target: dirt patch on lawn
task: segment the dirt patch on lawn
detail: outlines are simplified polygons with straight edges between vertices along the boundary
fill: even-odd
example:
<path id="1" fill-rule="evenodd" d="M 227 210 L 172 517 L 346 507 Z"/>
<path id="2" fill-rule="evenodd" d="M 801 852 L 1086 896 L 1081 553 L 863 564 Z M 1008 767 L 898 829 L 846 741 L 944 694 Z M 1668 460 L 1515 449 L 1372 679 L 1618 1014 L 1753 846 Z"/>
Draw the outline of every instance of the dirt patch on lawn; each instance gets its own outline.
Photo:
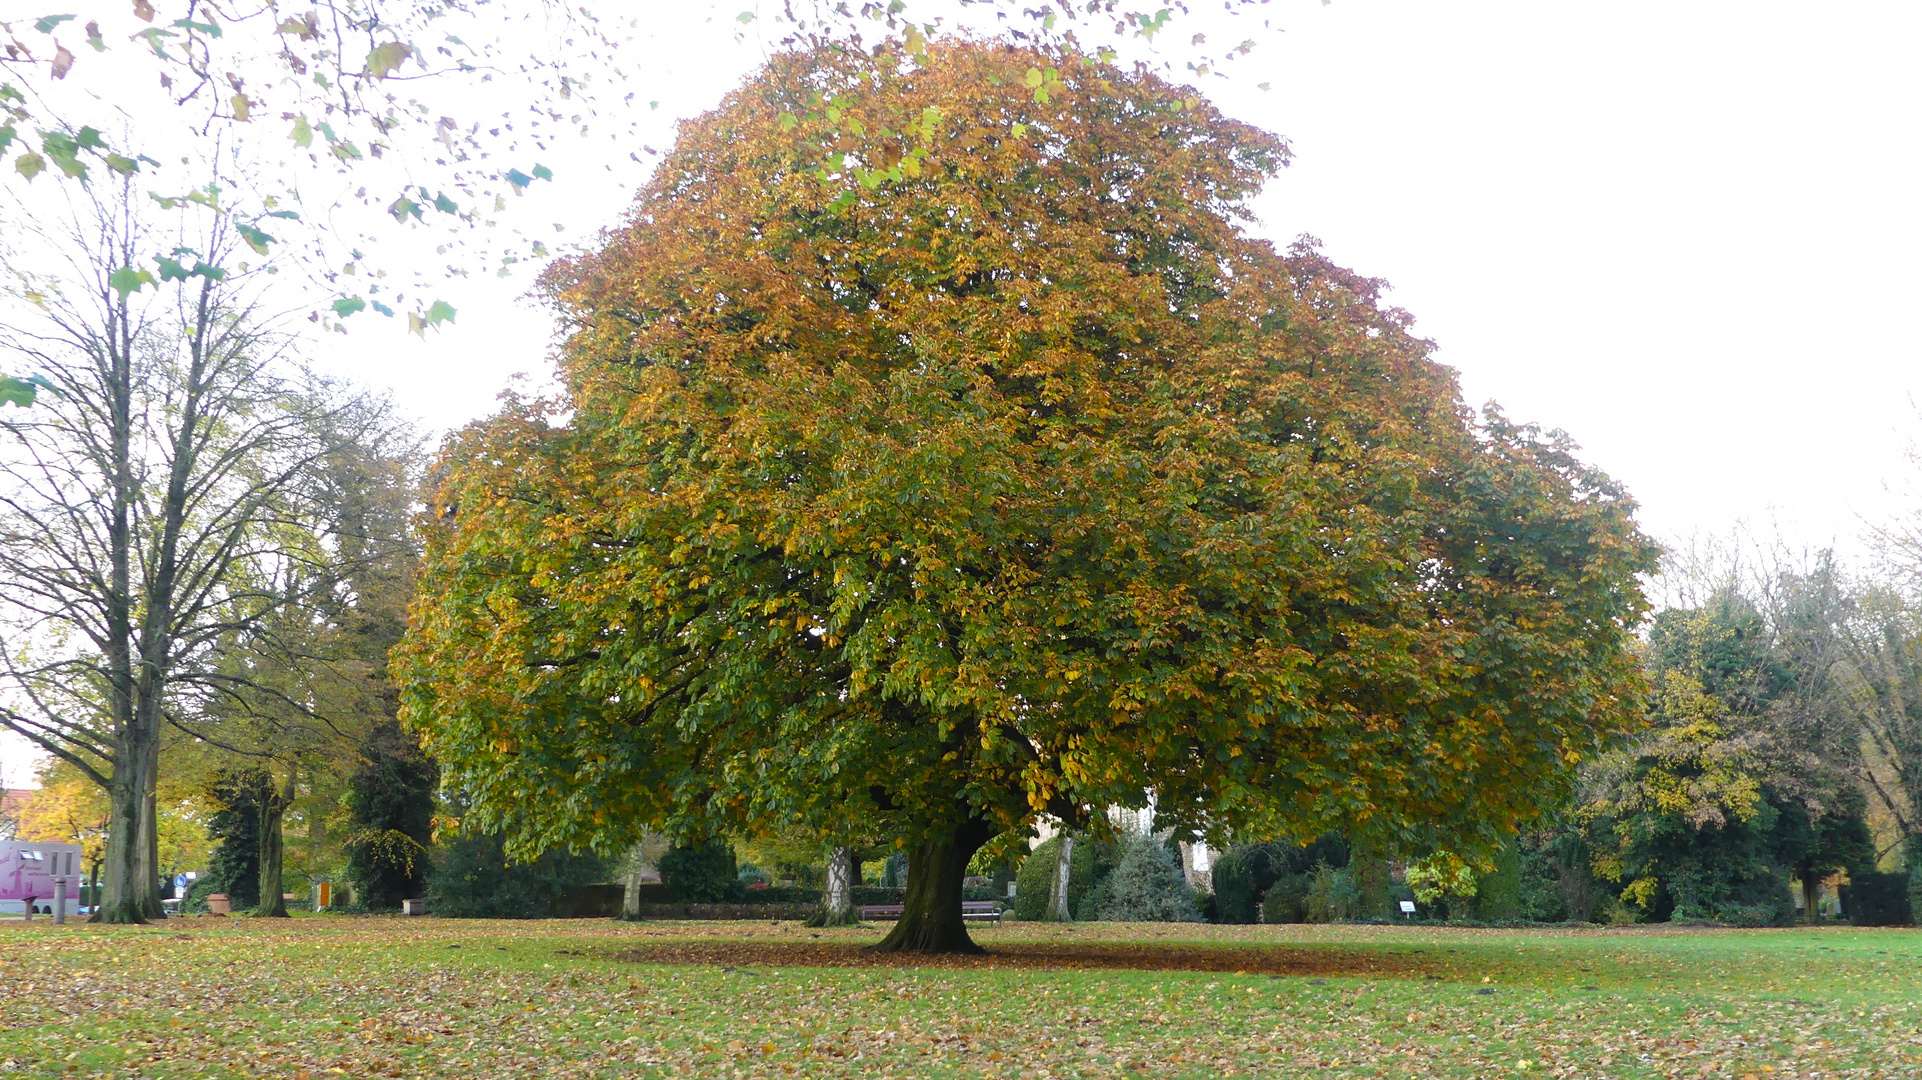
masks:
<path id="1" fill-rule="evenodd" d="M 981 955 L 923 955 L 877 952 L 862 944 L 834 942 L 713 941 L 665 941 L 610 953 L 612 959 L 651 965 L 713 965 L 732 969 L 819 967 L 989 969 L 1110 969 L 1212 972 L 1285 976 L 1411 976 L 1424 970 L 1419 957 L 1352 950 L 1291 947 L 1209 947 L 1205 946 L 1053 943 L 994 943 Z"/>

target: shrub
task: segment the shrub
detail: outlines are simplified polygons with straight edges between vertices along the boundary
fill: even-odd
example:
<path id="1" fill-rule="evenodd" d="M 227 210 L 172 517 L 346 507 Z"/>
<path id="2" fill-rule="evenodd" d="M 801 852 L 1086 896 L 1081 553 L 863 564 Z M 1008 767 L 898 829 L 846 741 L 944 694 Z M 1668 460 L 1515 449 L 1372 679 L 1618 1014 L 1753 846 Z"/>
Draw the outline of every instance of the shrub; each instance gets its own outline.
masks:
<path id="1" fill-rule="evenodd" d="M 1523 871 L 1520 848 L 1517 840 L 1511 838 L 1495 855 L 1495 865 L 1491 870 L 1477 874 L 1474 909 L 1477 919 L 1486 922 L 1510 922 L 1522 917 L 1523 901 Z"/>
<path id="2" fill-rule="evenodd" d="M 710 903 L 739 901 L 745 896 L 745 890 L 739 878 L 734 851 L 725 839 L 717 837 L 698 845 L 677 845 L 662 856 L 659 866 L 662 882 L 673 901 L 685 903 Z"/>
<path id="3" fill-rule="evenodd" d="M 1336 870 L 1323 863 L 1312 875 L 1304 902 L 1304 919 L 1312 923 L 1329 923 L 1354 919 L 1360 911 L 1362 897 L 1351 870 L 1347 868 Z"/>
<path id="4" fill-rule="evenodd" d="M 558 915 L 560 903 L 570 890 L 606 881 L 611 868 L 607 860 L 560 851 L 545 853 L 531 863 L 508 864 L 500 835 L 462 835 L 447 845 L 427 878 L 426 895 L 429 910 L 436 915 L 459 918 L 546 918 Z"/>
<path id="5" fill-rule="evenodd" d="M 1022 862 L 1016 878 L 1016 895 L 1013 909 L 1015 918 L 1030 921 L 1044 919 L 1052 888 L 1061 837 L 1055 836 L 1040 845 Z M 1070 859 L 1070 876 L 1068 893 L 1069 909 L 1078 918 L 1082 918 L 1083 906 L 1100 873 L 1106 845 L 1084 838 L 1077 838 Z"/>
<path id="6" fill-rule="evenodd" d="M 1150 836 L 1137 836 L 1126 842 L 1114 871 L 1096 886 L 1101 892 L 1095 911 L 1097 918 L 1109 921 L 1131 921 L 1198 922 L 1200 918 L 1178 854 Z"/>
<path id="7" fill-rule="evenodd" d="M 1211 874 L 1216 921 L 1223 923 L 1254 923 L 1261 919 L 1261 894 L 1255 864 L 1257 858 L 1249 846 L 1239 845 L 1226 849 L 1216 860 Z"/>
<path id="8" fill-rule="evenodd" d="M 1314 878 L 1313 874 L 1304 873 L 1284 874 L 1271 885 L 1264 896 L 1262 904 L 1262 921 L 1270 924 L 1299 923 L 1307 921 L 1307 902 Z"/>
<path id="9" fill-rule="evenodd" d="M 1905 926 L 1915 923 L 1909 892 L 1910 878 L 1905 873 L 1851 872 L 1848 899 L 1849 919 L 1856 926 Z"/>

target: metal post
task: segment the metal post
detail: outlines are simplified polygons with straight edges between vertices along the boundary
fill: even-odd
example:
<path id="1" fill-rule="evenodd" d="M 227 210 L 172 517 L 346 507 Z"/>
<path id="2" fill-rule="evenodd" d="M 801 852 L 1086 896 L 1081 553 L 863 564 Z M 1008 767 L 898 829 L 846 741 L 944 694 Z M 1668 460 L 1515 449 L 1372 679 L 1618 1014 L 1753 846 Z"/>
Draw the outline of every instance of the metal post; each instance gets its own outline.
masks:
<path id="1" fill-rule="evenodd" d="M 56 925 L 63 925 L 66 917 L 66 904 L 68 879 L 64 876 L 57 876 L 54 880 L 55 889 L 54 898 L 53 920 Z"/>

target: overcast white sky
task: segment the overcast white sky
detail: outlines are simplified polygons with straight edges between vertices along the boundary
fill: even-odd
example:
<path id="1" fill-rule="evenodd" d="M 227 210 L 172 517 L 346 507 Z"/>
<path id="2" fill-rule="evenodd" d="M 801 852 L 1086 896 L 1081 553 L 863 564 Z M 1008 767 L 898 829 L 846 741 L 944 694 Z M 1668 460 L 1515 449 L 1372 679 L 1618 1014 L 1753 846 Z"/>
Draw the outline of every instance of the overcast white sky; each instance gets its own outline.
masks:
<path id="1" fill-rule="evenodd" d="M 1280 242 L 1313 233 L 1336 260 L 1392 283 L 1391 295 L 1459 373 L 1469 402 L 1498 401 L 1511 418 L 1564 429 L 1642 502 L 1644 527 L 1666 541 L 1727 533 L 1740 522 L 1800 544 L 1858 551 L 1863 526 L 1905 510 L 1886 487 L 1908 475 L 1903 452 L 1921 432 L 1922 346 L 1912 325 L 1922 287 L 1922 4 L 1891 2 L 1438 3 L 1431 0 L 1279 0 L 1263 13 L 1285 32 L 1261 46 L 1232 79 L 1202 85 L 1227 112 L 1289 137 L 1297 160 L 1258 202 L 1261 232 Z M 394 392 L 402 408 L 438 431 L 485 414 L 512 374 L 547 372 L 548 319 L 514 297 L 528 282 L 486 279 L 442 290 L 461 314 L 426 346 L 376 324 L 323 353 L 331 369 Z M 670 142 L 672 120 L 708 109 L 766 54 L 755 42 L 735 43 L 731 14 L 755 0 L 666 9 L 644 0 L 655 37 L 643 39 L 651 146 Z M 525 220 L 562 220 L 573 238 L 613 222 L 642 174 L 627 145 L 591 139 L 555 152 L 555 184 L 535 186 Z M 25 779 L 15 752 L 0 756 L 9 784 Z"/>
<path id="2" fill-rule="evenodd" d="M 1853 543 L 1863 521 L 1897 512 L 1883 485 L 1904 474 L 1903 450 L 1917 433 L 1922 347 L 1910 323 L 1922 285 L 1922 4 L 1440 2 L 1412 0 L 1282 0 L 1268 9 L 1282 36 L 1262 46 L 1234 79 L 1203 84 L 1230 113 L 1289 137 L 1297 160 L 1259 201 L 1261 232 L 1279 241 L 1313 233 L 1334 259 L 1392 283 L 1392 296 L 1461 376 L 1469 402 L 1498 401 L 1511 417 L 1565 429 L 1643 502 L 1645 527 L 1662 538 L 1726 532 L 1740 519 L 1803 544 Z M 340 369 L 395 391 L 405 407 L 439 429 L 484 414 L 511 373 L 546 371 L 547 319 L 492 281 L 455 290 L 459 323 L 424 348 L 377 331 L 346 341 Z M 692 18 L 655 41 L 649 80 L 666 89 L 657 127 L 708 107 L 762 56 L 757 46 L 732 44 L 724 13 L 713 26 Z M 627 147 L 579 146 L 536 212 L 567 220 L 575 237 L 613 220 L 639 176 Z"/>

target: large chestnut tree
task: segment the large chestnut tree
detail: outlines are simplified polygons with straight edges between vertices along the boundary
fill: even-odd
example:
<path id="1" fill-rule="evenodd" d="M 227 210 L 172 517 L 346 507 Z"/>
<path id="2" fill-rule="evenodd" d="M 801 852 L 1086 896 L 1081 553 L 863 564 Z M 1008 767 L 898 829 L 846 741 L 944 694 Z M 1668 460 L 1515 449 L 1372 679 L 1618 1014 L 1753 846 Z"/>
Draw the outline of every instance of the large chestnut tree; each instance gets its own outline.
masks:
<path id="1" fill-rule="evenodd" d="M 971 950 L 959 907 L 966 863 L 984 843 L 1050 815 L 1075 824 L 1109 806 L 1156 803 L 1161 824 L 1218 836 L 1230 829 L 1305 836 L 1338 825 L 1393 843 L 1472 843 L 1531 815 L 1576 762 L 1633 721 L 1640 689 L 1629 645 L 1653 555 L 1622 492 L 1553 438 L 1464 411 L 1454 379 L 1370 281 L 1333 266 L 1308 245 L 1284 254 L 1244 232 L 1246 201 L 1288 158 L 1282 140 L 1222 116 L 1190 89 L 1081 56 L 955 41 L 910 54 L 823 50 L 783 55 L 713 112 L 690 122 L 621 227 L 547 278 L 566 327 L 559 400 L 515 404 L 450 441 L 432 500 L 426 562 L 402 659 L 406 712 L 475 814 L 527 851 L 558 844 L 617 849 L 648 826 L 681 835 L 774 828 L 893 835 L 911 853 L 907 911 L 884 948 Z"/>

